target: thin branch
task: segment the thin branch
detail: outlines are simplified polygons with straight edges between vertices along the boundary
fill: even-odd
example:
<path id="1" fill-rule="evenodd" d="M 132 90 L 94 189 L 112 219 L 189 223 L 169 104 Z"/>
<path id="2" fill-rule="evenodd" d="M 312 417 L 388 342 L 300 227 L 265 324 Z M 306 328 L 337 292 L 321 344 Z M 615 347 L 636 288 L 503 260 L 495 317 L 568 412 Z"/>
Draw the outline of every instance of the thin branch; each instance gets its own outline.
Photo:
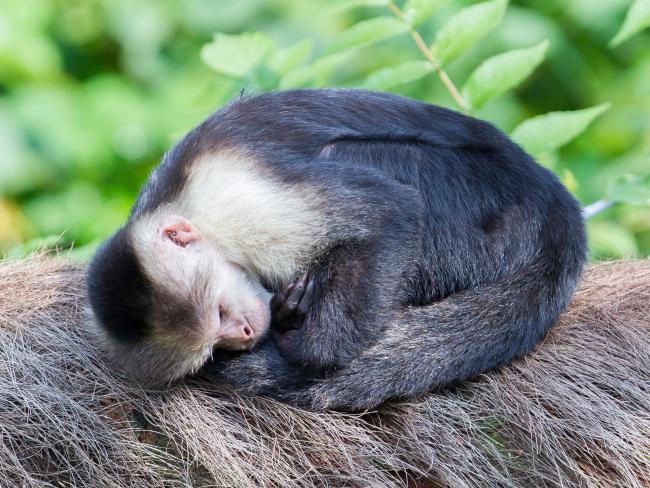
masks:
<path id="1" fill-rule="evenodd" d="M 583 208 L 583 219 L 587 220 L 597 215 L 614 206 L 616 202 L 609 200 L 605 199 L 601 199 Z"/>
<path id="2" fill-rule="evenodd" d="M 457 88 L 449 77 L 433 54 L 431 50 L 427 45 L 417 30 L 411 29 L 410 33 L 415 43 L 423 55 L 433 66 L 436 73 L 451 95 L 455 102 L 461 110 L 468 111 L 469 106 L 462 96 Z M 395 15 L 401 19 L 406 20 L 403 12 L 393 1 L 389 1 L 387 5 L 388 9 Z"/>
<path id="3" fill-rule="evenodd" d="M 393 1 L 389 1 L 387 5 L 388 9 L 394 14 L 398 17 L 403 19 L 404 18 L 404 14 L 399 7 L 397 7 Z"/>
<path id="4" fill-rule="evenodd" d="M 436 71 L 439 77 L 442 82 L 447 88 L 457 104 L 464 112 L 468 112 L 469 108 L 467 102 L 463 98 L 458 90 L 446 73 L 442 68 L 438 67 Z"/>

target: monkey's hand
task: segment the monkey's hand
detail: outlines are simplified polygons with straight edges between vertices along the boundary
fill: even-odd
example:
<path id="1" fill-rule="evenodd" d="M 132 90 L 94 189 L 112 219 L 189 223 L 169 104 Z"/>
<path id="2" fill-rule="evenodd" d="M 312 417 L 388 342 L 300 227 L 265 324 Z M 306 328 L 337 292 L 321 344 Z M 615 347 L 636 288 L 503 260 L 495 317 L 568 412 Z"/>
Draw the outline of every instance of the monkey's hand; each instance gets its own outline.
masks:
<path id="1" fill-rule="evenodd" d="M 362 339 L 353 333 L 341 334 L 351 328 L 338 327 L 345 318 L 342 314 L 337 312 L 340 304 L 333 300 L 329 305 L 324 303 L 325 284 L 326 274 L 323 269 L 317 269 L 305 274 L 274 296 L 271 302 L 272 324 L 276 343 L 280 352 L 291 365 L 306 368 L 314 372 L 332 371 L 347 363 L 358 354 L 358 349 L 364 345 Z"/>
<path id="2" fill-rule="evenodd" d="M 291 365 L 308 368 L 314 371 L 322 371 L 329 370 L 345 362 L 352 353 L 345 348 L 346 343 L 342 343 L 340 335 L 334 327 L 322 327 L 319 313 L 322 306 L 320 302 L 321 284 L 322 275 L 318 272 L 311 272 L 303 275 L 295 282 L 287 286 L 284 290 L 273 297 L 271 304 L 273 328 L 277 345 L 282 354 Z"/>
<path id="3" fill-rule="evenodd" d="M 272 298 L 271 302 L 272 324 L 276 332 L 283 338 L 288 338 L 287 335 L 291 336 L 296 330 L 301 328 L 314 297 L 314 289 L 315 287 L 313 275 L 305 273 L 296 281 L 290 284 L 283 290 L 275 294 Z"/>

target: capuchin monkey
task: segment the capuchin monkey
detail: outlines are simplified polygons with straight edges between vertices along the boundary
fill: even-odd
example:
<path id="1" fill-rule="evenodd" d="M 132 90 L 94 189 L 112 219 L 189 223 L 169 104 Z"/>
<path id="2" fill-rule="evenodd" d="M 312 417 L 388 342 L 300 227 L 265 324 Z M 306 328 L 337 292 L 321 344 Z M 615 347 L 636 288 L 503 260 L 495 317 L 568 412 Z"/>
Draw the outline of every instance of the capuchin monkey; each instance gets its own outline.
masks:
<path id="1" fill-rule="evenodd" d="M 144 186 L 127 223 L 101 247 L 88 269 L 87 280 L 91 306 L 109 348 L 128 372 L 148 384 L 164 384 L 195 372 L 232 385 L 241 392 L 264 395 L 311 409 L 363 410 L 376 407 L 390 398 L 410 398 L 497 367 L 531 350 L 553 325 L 570 300 L 585 262 L 586 246 L 580 207 L 555 177 L 491 124 L 442 108 L 384 93 L 343 89 L 281 91 L 237 100 L 215 113 L 186 135 L 163 159 Z"/>

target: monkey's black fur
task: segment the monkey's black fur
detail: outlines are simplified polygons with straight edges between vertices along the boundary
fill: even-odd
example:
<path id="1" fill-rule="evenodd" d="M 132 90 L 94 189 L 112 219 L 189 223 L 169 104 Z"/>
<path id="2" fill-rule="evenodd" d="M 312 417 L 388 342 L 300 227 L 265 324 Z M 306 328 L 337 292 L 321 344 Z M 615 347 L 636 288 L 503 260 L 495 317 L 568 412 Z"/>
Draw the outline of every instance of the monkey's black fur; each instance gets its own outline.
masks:
<path id="1" fill-rule="evenodd" d="M 218 375 L 242 391 L 263 394 L 309 407 L 354 410 L 374 407 L 390 398 L 417 395 L 500 365 L 532 349 L 566 307 L 578 281 L 587 254 L 580 207 L 551 172 L 547 171 L 491 124 L 451 111 L 393 95 L 365 91 L 328 89 L 287 91 L 239 99 L 211 116 L 186 136 L 165 159 L 157 179 L 146 184 L 133 215 L 153 209 L 183 192 L 188 168 L 199 154 L 242 147 L 269 174 L 285 183 L 311 189 L 324 203 L 323 213 L 333 222 L 326 249 L 314 258 L 309 272 L 315 288 L 314 297 L 300 327 L 287 333 L 273 333 L 256 351 L 238 354 L 218 352 L 202 373 Z M 114 251 L 104 246 L 88 273 L 92 300 L 94 278 Z M 133 297 L 133 281 L 125 278 L 117 289 L 125 302 Z M 285 284 L 268 282 L 275 292 Z M 102 300 L 92 302 L 102 314 Z M 127 274 L 116 270 L 116 279 Z"/>
<path id="2" fill-rule="evenodd" d="M 154 306 L 153 285 L 142 270 L 131 243 L 127 228 L 123 228 L 110 238 L 93 261 L 88 273 L 87 286 L 91 305 L 100 323 L 110 324 L 110 332 L 119 341 L 127 343 L 136 343 L 144 339 L 150 332 L 148 319 Z"/>

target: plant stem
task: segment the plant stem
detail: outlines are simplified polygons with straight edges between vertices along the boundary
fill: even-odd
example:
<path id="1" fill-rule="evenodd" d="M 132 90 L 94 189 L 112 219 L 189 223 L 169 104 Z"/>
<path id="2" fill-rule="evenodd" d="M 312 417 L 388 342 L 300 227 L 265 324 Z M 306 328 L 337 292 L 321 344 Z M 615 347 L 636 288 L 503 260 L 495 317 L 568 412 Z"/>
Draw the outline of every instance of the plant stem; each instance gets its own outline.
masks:
<path id="1" fill-rule="evenodd" d="M 403 18 L 404 16 L 403 12 L 401 10 L 393 1 L 389 1 L 387 5 L 388 9 L 399 18 Z"/>
<path id="2" fill-rule="evenodd" d="M 445 86 L 460 109 L 467 112 L 469 107 L 467 103 L 463 98 L 459 91 L 440 64 L 417 30 L 411 29 L 410 33 L 415 43 L 423 55 L 432 65 L 436 73 L 441 81 Z M 404 12 L 391 0 L 387 5 L 388 9 L 396 16 L 404 20 Z"/>
<path id="3" fill-rule="evenodd" d="M 599 214 L 615 205 L 615 202 L 609 201 L 611 200 L 601 199 L 583 208 L 583 219 L 587 220 Z"/>

